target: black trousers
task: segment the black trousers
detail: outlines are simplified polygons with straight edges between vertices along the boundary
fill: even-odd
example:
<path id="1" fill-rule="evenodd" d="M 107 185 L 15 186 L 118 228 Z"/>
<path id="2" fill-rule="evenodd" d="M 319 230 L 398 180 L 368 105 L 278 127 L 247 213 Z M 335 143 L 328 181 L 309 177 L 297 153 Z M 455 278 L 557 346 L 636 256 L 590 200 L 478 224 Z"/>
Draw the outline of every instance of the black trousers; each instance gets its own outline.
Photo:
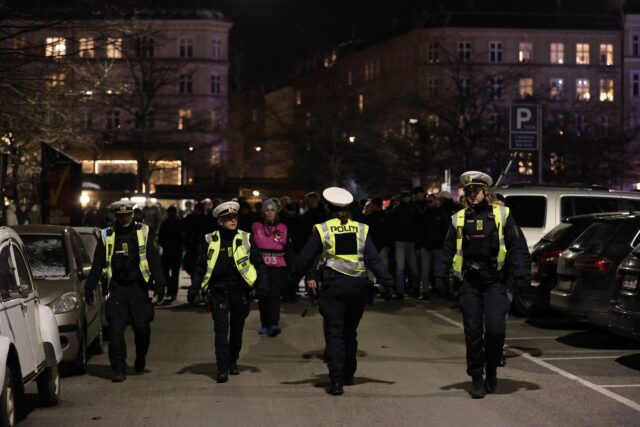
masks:
<path id="1" fill-rule="evenodd" d="M 219 370 L 224 370 L 228 369 L 231 363 L 236 363 L 239 357 L 242 345 L 242 336 L 245 320 L 249 313 L 250 305 L 249 299 L 244 290 L 240 289 L 221 290 L 216 289 L 211 293 L 210 300 L 210 305 L 214 326 L 214 335 L 216 362 Z"/>
<path id="2" fill-rule="evenodd" d="M 167 286 L 167 297 L 174 299 L 176 298 L 178 291 L 179 280 L 180 270 L 180 258 L 170 260 L 162 258 L 162 266 Z"/>
<path id="3" fill-rule="evenodd" d="M 325 355 L 330 377 L 332 382 L 342 381 L 346 378 L 354 377 L 357 367 L 357 328 L 362 317 L 366 301 L 367 289 L 367 278 L 356 278 L 336 273 L 333 278 L 322 283 L 319 295 L 319 308 L 324 320 L 324 332 L 326 344 Z"/>
<path id="4" fill-rule="evenodd" d="M 268 295 L 258 298 L 259 309 L 260 313 L 261 326 L 267 328 L 275 325 L 279 325 L 280 317 L 280 303 L 282 291 L 287 279 L 287 268 L 281 268 L 269 267 L 266 269 L 269 285 L 269 290 Z"/>
<path id="5" fill-rule="evenodd" d="M 471 376 L 482 375 L 487 370 L 496 368 L 501 356 L 506 334 L 506 317 L 510 304 L 508 299 L 507 290 L 498 283 L 477 285 L 465 281 L 458 291 L 460 306 L 463 316 L 464 330 L 466 345 L 467 373 Z"/>
<path id="6" fill-rule="evenodd" d="M 108 322 L 109 346 L 109 356 L 112 369 L 116 372 L 124 373 L 126 368 L 126 344 L 124 335 L 127 324 L 131 323 L 135 335 L 136 358 L 144 359 L 149 349 L 151 332 L 150 323 L 153 319 L 153 306 L 146 292 L 140 287 L 116 287 L 111 290 L 106 306 Z"/>

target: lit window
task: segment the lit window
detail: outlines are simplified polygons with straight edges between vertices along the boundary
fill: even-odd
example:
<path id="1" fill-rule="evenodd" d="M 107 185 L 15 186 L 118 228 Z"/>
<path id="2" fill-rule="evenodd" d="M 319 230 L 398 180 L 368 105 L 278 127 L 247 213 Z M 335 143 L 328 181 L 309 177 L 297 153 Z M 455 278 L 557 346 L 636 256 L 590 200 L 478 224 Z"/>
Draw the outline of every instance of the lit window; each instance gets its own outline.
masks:
<path id="1" fill-rule="evenodd" d="M 189 123 L 192 117 L 192 113 L 190 109 L 181 109 L 180 111 L 179 109 L 178 122 L 178 130 L 184 130 L 188 128 L 189 127 Z"/>
<path id="2" fill-rule="evenodd" d="M 519 44 L 519 54 L 518 61 L 521 63 L 527 63 L 531 62 L 532 58 L 533 50 L 533 44 L 530 42 L 522 42 L 520 43 Z"/>
<path id="3" fill-rule="evenodd" d="M 524 98 L 528 96 L 532 96 L 533 94 L 533 79 L 531 78 L 521 78 L 519 81 L 519 94 L 521 98 Z"/>
<path id="4" fill-rule="evenodd" d="M 359 94 L 358 97 L 358 109 L 361 114 L 364 110 L 365 104 L 364 96 L 363 94 Z"/>
<path id="5" fill-rule="evenodd" d="M 107 112 L 106 127 L 108 129 L 119 129 L 121 124 L 120 119 L 120 111 L 118 110 L 111 110 Z"/>
<path id="6" fill-rule="evenodd" d="M 108 38 L 106 46 L 106 54 L 107 58 L 122 58 L 122 38 Z"/>
<path id="7" fill-rule="evenodd" d="M 550 62 L 553 64 L 563 64 L 564 62 L 564 44 L 562 43 L 551 43 L 550 46 Z"/>
<path id="8" fill-rule="evenodd" d="M 218 39 L 213 39 L 212 42 L 212 55 L 213 59 L 223 59 L 222 52 L 222 40 Z"/>
<path id="9" fill-rule="evenodd" d="M 369 62 L 365 62 L 364 67 L 364 80 L 367 81 L 371 79 L 372 78 L 372 74 L 370 68 L 370 64 Z"/>
<path id="10" fill-rule="evenodd" d="M 222 92 L 222 82 L 221 75 L 212 75 L 211 78 L 211 93 L 215 95 L 220 95 Z"/>
<path id="11" fill-rule="evenodd" d="M 302 104 L 302 97 L 301 92 L 300 90 L 296 90 L 295 95 L 295 103 L 298 107 L 299 106 Z"/>
<path id="12" fill-rule="evenodd" d="M 439 47 L 438 43 L 429 43 L 428 46 L 427 58 L 429 63 L 438 63 L 439 61 Z"/>
<path id="13" fill-rule="evenodd" d="M 428 84 L 428 95 L 429 97 L 433 97 L 437 96 L 438 92 L 438 79 L 433 78 L 429 78 L 427 82 Z"/>
<path id="14" fill-rule="evenodd" d="M 182 94 L 188 94 L 192 93 L 192 76 L 190 75 L 180 75 L 179 78 L 179 93 Z"/>
<path id="15" fill-rule="evenodd" d="M 589 51 L 589 44 L 583 43 L 579 43 L 577 44 L 576 45 L 576 64 L 581 65 L 588 65 L 590 62 Z"/>
<path id="16" fill-rule="evenodd" d="M 613 79 L 600 79 L 600 101 L 608 101 L 610 102 L 614 100 L 614 84 Z"/>
<path id="17" fill-rule="evenodd" d="M 613 65 L 614 61 L 613 56 L 613 44 L 600 44 L 600 65 L 604 65 L 609 66 Z"/>
<path id="18" fill-rule="evenodd" d="M 558 78 L 553 78 L 555 79 L 550 79 L 550 95 L 551 99 L 557 100 L 562 98 L 564 91 L 564 79 Z"/>
<path id="19" fill-rule="evenodd" d="M 498 42 L 490 42 L 489 45 L 489 62 L 492 63 L 502 63 L 502 43 L 497 41 Z"/>
<path id="20" fill-rule="evenodd" d="M 460 62 L 470 62 L 471 58 L 471 42 L 465 41 L 461 41 L 463 42 L 458 42 L 458 58 Z"/>
<path id="21" fill-rule="evenodd" d="M 640 96 L 640 72 L 636 71 L 634 71 L 631 76 L 632 84 L 632 94 L 633 98 L 639 98 Z"/>
<path id="22" fill-rule="evenodd" d="M 576 96 L 579 101 L 589 101 L 590 98 L 589 81 L 588 79 L 577 79 L 576 82 Z"/>
<path id="23" fill-rule="evenodd" d="M 47 86 L 50 88 L 59 88 L 64 86 L 65 74 L 63 73 L 54 73 L 49 76 L 49 78 L 47 81 Z"/>
<path id="24" fill-rule="evenodd" d="M 181 38 L 179 42 L 179 56 L 183 58 L 189 58 L 193 57 L 193 39 L 191 38 Z"/>
<path id="25" fill-rule="evenodd" d="M 66 42 L 64 38 L 58 37 L 47 37 L 46 40 L 45 52 L 45 56 L 52 57 L 60 57 L 65 56 L 66 52 Z"/>
<path id="26" fill-rule="evenodd" d="M 137 174 L 138 167 L 138 162 L 135 160 L 97 160 L 94 164 L 94 168 L 96 174 L 123 173 Z"/>
<path id="27" fill-rule="evenodd" d="M 94 45 L 94 39 L 90 37 L 81 37 L 79 40 L 79 51 L 78 53 L 80 57 L 87 58 L 92 58 L 95 56 Z"/>
<path id="28" fill-rule="evenodd" d="M 533 175 L 533 154 L 529 152 L 530 153 L 524 153 L 520 152 L 518 156 L 519 157 L 518 164 L 518 171 L 521 175 L 525 175 L 529 176 Z"/>

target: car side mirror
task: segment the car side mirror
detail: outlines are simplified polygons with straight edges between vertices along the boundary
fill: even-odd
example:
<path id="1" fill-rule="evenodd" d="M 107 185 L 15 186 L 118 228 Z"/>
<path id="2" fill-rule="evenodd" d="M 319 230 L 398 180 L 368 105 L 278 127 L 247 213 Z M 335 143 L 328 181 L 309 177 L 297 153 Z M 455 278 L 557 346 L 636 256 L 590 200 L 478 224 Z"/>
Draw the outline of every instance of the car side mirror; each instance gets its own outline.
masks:
<path id="1" fill-rule="evenodd" d="M 78 277 L 79 275 L 80 280 L 84 280 L 89 277 L 90 272 L 92 267 L 90 263 L 84 263 L 78 273 Z"/>

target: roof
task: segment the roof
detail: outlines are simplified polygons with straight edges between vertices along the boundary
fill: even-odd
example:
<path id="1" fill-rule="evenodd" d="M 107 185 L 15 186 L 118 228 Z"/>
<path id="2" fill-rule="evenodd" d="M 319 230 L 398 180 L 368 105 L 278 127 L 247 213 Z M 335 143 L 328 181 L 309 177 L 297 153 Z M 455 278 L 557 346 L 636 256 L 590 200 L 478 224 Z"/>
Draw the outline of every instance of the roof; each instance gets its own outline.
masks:
<path id="1" fill-rule="evenodd" d="M 633 214 L 629 212 L 600 212 L 602 213 L 597 213 L 578 215 L 572 217 L 564 218 L 560 221 L 563 223 L 573 223 L 577 222 L 612 219 L 623 219 L 637 216 L 637 213 Z"/>

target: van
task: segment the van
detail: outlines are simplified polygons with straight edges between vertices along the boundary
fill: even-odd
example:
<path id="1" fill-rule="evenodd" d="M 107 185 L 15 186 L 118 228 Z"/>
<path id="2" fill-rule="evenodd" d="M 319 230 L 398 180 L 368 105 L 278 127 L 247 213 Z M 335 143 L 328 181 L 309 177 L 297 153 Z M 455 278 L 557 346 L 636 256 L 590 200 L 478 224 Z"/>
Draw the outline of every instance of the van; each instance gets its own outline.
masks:
<path id="1" fill-rule="evenodd" d="M 560 223 L 562 219 L 578 215 L 608 212 L 625 212 L 640 211 L 640 192 L 611 191 L 600 187 L 583 188 L 579 187 L 511 186 L 494 187 L 493 191 L 504 196 L 506 205 L 510 208 L 511 215 L 522 230 L 530 250 L 547 233 Z"/>

